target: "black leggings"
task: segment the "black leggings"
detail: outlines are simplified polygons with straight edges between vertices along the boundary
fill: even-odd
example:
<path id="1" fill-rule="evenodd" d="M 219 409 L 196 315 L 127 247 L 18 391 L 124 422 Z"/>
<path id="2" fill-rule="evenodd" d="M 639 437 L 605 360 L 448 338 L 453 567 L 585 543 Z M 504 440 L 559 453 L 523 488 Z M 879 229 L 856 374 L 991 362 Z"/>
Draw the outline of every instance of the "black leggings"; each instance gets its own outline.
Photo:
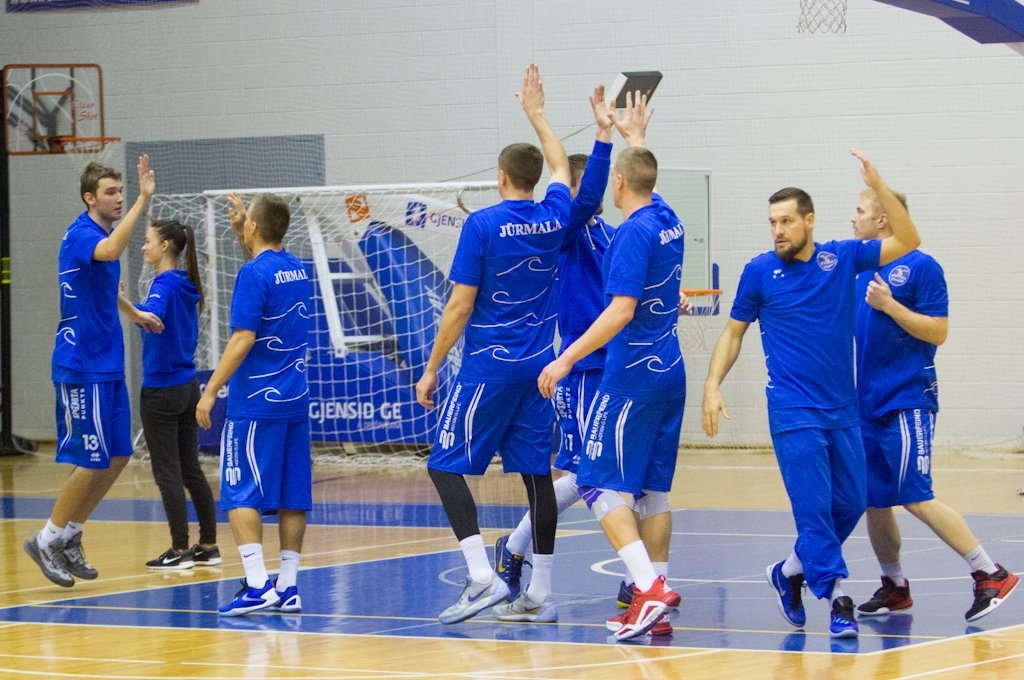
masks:
<path id="1" fill-rule="evenodd" d="M 462 475 L 428 468 L 428 473 L 436 488 L 445 511 L 456 537 L 460 542 L 466 538 L 480 533 L 479 528 L 476 505 L 467 483 Z M 557 508 L 551 475 L 530 475 L 522 474 L 523 480 L 526 487 L 531 515 L 533 519 L 533 549 L 535 554 L 553 554 L 557 521 Z"/>
<path id="2" fill-rule="evenodd" d="M 199 464 L 195 410 L 199 397 L 198 383 L 193 382 L 165 388 L 141 388 L 140 411 L 146 443 L 149 450 L 154 479 L 160 491 L 170 530 L 173 549 L 181 551 L 189 548 L 189 538 L 187 509 L 184 491 L 187 488 L 194 504 L 200 527 L 199 544 L 210 545 L 216 543 L 216 520 L 213 493 Z"/>

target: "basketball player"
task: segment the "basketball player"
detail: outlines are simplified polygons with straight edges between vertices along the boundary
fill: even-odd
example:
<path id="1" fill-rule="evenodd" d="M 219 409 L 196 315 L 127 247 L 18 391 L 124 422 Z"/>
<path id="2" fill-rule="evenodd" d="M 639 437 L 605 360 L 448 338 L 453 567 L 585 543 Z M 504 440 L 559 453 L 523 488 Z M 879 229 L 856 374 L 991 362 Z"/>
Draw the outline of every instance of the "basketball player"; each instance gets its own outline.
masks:
<path id="1" fill-rule="evenodd" d="M 245 572 L 243 586 L 234 599 L 218 609 L 222 616 L 238 616 L 270 607 L 283 612 L 301 612 L 297 579 L 307 514 L 312 506 L 310 440 L 308 409 L 309 391 L 304 368 L 311 313 L 311 285 L 302 262 L 281 246 L 290 224 L 290 206 L 280 197 L 270 194 L 258 195 L 246 209 L 239 196 L 230 195 L 229 221 L 251 258 L 240 268 L 235 282 L 231 310 L 232 334 L 195 410 L 198 424 L 205 429 L 212 427 L 210 415 L 218 392 L 230 379 L 226 420 L 221 438 L 221 508 L 227 512 Z M 263 559 L 261 514 L 277 512 L 280 549 L 280 573 L 275 582 L 270 579 Z"/>
<path id="2" fill-rule="evenodd" d="M 936 348 L 946 340 L 948 329 L 948 295 L 942 267 L 930 256 L 917 249 L 883 266 L 877 273 L 865 272 L 858 277 L 858 305 L 856 321 L 857 370 L 862 432 L 867 459 L 867 528 L 882 574 L 882 585 L 868 601 L 856 607 L 859 616 L 876 616 L 909 609 L 913 604 L 900 561 L 901 536 L 892 508 L 899 504 L 926 524 L 968 563 L 974 582 L 974 602 L 965 615 L 967 622 L 974 622 L 997 608 L 1015 589 L 1020 578 L 992 561 L 960 513 L 935 497 L 931 481 L 931 450 L 938 404 L 935 362 Z M 856 239 L 885 239 L 893 233 L 890 219 L 874 191 L 867 189 L 860 194 L 852 224 Z M 905 209 L 906 196 L 894 192 Z"/>
<path id="3" fill-rule="evenodd" d="M 576 232 L 563 245 L 558 265 L 561 288 L 559 299 L 559 332 L 563 347 L 568 347 L 597 319 L 605 305 L 601 273 L 602 261 L 616 229 L 602 219 L 600 202 L 606 187 L 610 163 L 612 115 L 604 103 L 604 86 L 598 86 L 590 100 L 597 124 L 597 137 L 592 155 L 574 154 L 569 157 L 572 174 L 572 220 L 585 219 L 584 229 Z M 568 472 L 553 483 L 559 515 L 580 499 L 576 477 L 587 416 L 604 373 L 605 351 L 603 346 L 574 365 L 570 373 L 558 383 L 553 400 L 561 436 L 560 446 L 554 467 Z M 508 584 L 514 598 L 520 587 L 520 578 L 524 562 L 528 561 L 532 530 L 531 518 L 528 512 L 511 535 L 500 537 L 495 545 L 495 572 Z M 631 130 L 626 139 L 632 145 L 644 147 L 645 132 L 654 109 L 646 109 L 646 98 L 638 93 L 622 124 Z M 627 608 L 632 599 L 632 577 L 628 575 L 619 588 L 619 605 Z M 655 635 L 672 634 L 672 625 L 666 620 L 656 624 L 651 631 Z M 658 575 L 667 575 L 667 558 L 653 563 Z"/>
<path id="4" fill-rule="evenodd" d="M 464 620 L 509 597 L 508 585 L 492 571 L 479 529 L 475 502 L 463 475 L 483 475 L 496 451 L 500 450 L 505 471 L 522 473 L 535 523 L 533 577 L 530 584 L 499 618 L 520 621 L 556 621 L 558 608 L 549 594 L 557 515 L 550 471 L 550 450 L 553 413 L 549 404 L 535 389 L 534 378 L 554 355 L 556 268 L 559 252 L 570 221 L 569 163 L 563 147 L 544 116 L 544 93 L 538 67 L 532 64 L 525 71 L 518 98 L 540 141 L 541 150 L 529 144 L 513 144 L 502 150 L 498 160 L 498 184 L 502 202 L 469 215 L 462 230 L 449 276 L 455 286 L 443 313 L 432 352 L 416 388 L 418 403 L 433 409 L 438 369 L 465 329 L 461 368 L 441 413 L 427 468 L 468 565 L 469 577 L 457 602 L 438 615 L 442 623 L 451 624 Z M 532 197 L 546 158 L 552 177 L 543 201 L 536 203 Z"/>
<path id="5" fill-rule="evenodd" d="M 866 157 L 854 149 L 865 184 L 875 192 L 889 216 L 893 234 L 884 239 L 871 241 L 849 240 L 814 243 L 813 234 L 815 219 L 811 198 L 805 191 L 790 187 L 777 192 L 769 198 L 769 218 L 775 249 L 751 260 L 743 269 L 731 315 L 711 357 L 703 398 L 703 428 L 709 437 L 717 435 L 719 412 L 729 418 L 720 386 L 738 357 L 745 332 L 753 321 L 759 321 L 768 374 L 766 390 L 770 430 L 779 466 L 791 503 L 797 531 L 794 552 L 786 559 L 768 567 L 766 576 L 776 593 L 783 618 L 799 629 L 807 622 L 800 592 L 805 581 L 814 596 L 831 600 L 830 635 L 835 638 L 855 638 L 859 634 L 852 601 L 844 592 L 840 581 L 849 575 L 840 548 L 865 510 L 865 460 L 854 381 L 852 340 L 854 332 L 856 274 L 886 265 L 917 247 L 921 240 L 907 213 Z"/>
<path id="6" fill-rule="evenodd" d="M 603 309 L 603 296 L 600 285 L 600 265 L 615 230 L 599 214 L 610 168 L 611 135 L 612 123 L 604 96 L 604 86 L 597 86 L 589 100 L 595 117 L 597 132 L 592 153 L 569 155 L 571 180 L 570 235 L 563 244 L 558 259 L 559 294 L 558 299 L 558 330 L 564 347 L 580 335 Z M 558 514 L 579 500 L 576 483 L 582 414 L 577 419 L 577 413 L 589 403 L 603 370 L 604 352 L 602 348 L 586 364 L 578 367 L 560 383 L 554 399 L 556 418 L 561 436 L 555 467 L 569 473 L 553 482 Z M 531 550 L 533 525 L 527 512 L 512 534 L 500 537 L 495 545 L 495 571 L 509 586 L 511 599 L 517 597 L 520 589 L 520 577 L 525 557 Z"/>
<path id="7" fill-rule="evenodd" d="M 607 344 L 604 374 L 586 420 L 585 439 L 578 472 L 579 493 L 592 511 L 635 581 L 632 600 L 625 614 L 606 621 L 618 641 L 645 635 L 680 598 L 655 570 L 645 543 L 667 559 L 672 520 L 667 496 L 674 473 L 685 394 L 685 373 L 676 332 L 685 229 L 672 210 L 654 191 L 657 178 L 657 160 L 649 150 L 632 146 L 619 154 L 612 173 L 614 204 L 622 210 L 623 219 L 603 261 L 604 290 L 608 305 L 586 331 L 543 370 L 537 381 L 543 395 L 553 396 L 559 383 L 580 361 Z M 633 512 L 643 519 L 643 541 Z M 616 119 L 616 126 L 625 136 L 629 134 Z"/>
<path id="8" fill-rule="evenodd" d="M 116 229 L 113 224 L 121 219 L 125 192 L 119 171 L 95 162 L 88 164 L 80 178 L 80 195 L 87 208 L 66 230 L 58 255 L 61 318 L 57 330 L 52 360 L 52 376 L 56 392 L 57 434 L 56 461 L 74 466 L 61 487 L 44 529 L 24 542 L 24 549 L 50 581 L 64 587 L 74 586 L 75 578 L 96 579 L 99 572 L 85 559 L 82 543 L 83 525 L 126 465 L 132 453 L 130 406 L 124 377 L 124 345 L 118 310 L 145 330 L 158 332 L 164 329 L 159 318 L 119 300 L 120 258 L 155 189 L 155 177 L 147 154 L 138 159 L 139 197 Z"/>

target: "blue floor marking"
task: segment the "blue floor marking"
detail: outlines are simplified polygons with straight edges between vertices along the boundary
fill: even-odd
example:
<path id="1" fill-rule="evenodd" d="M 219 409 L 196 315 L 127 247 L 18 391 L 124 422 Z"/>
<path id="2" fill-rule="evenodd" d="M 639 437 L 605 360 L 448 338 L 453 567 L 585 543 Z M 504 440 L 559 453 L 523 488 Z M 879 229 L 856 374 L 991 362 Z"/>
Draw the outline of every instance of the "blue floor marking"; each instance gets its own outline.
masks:
<path id="1" fill-rule="evenodd" d="M 603 620 L 622 612 L 613 604 L 620 577 L 595 572 L 592 566 L 616 557 L 592 517 L 585 510 L 572 508 L 563 517 L 563 524 L 590 532 L 558 538 L 553 586 L 560 609 L 560 624 L 498 624 L 487 610 L 469 621 L 445 627 L 436 621 L 437 614 L 457 599 L 466 564 L 456 551 L 302 570 L 299 579 L 304 615 L 260 613 L 234 618 L 218 617 L 215 608 L 232 598 L 239 585 L 238 579 L 173 586 L 126 593 L 66 599 L 48 606 L 22 606 L 0 609 L 0 620 L 127 626 L 155 626 L 208 629 L 295 631 L 324 634 L 355 634 L 604 644 L 610 641 Z M 670 638 L 643 637 L 640 644 L 682 647 L 829 652 L 873 652 L 1024 623 L 1023 591 L 986 618 L 969 627 L 962 616 L 971 603 L 971 583 L 963 560 L 913 518 L 900 517 L 904 535 L 904 571 L 909 575 L 914 606 L 910 613 L 862 619 L 860 640 L 834 641 L 827 636 L 828 605 L 805 594 L 808 622 L 805 631 L 795 631 L 782 620 L 764 576 L 765 565 L 787 555 L 793 543 L 792 520 L 788 512 L 772 511 L 676 510 L 670 582 L 683 596 L 682 608 L 671 617 L 676 633 Z M 1019 518 L 1008 516 L 971 516 L 968 521 L 993 558 L 1013 569 L 1024 565 L 1024 545 Z M 878 586 L 878 569 L 862 523 L 844 548 L 853 577 L 845 587 L 856 602 L 864 602 Z M 374 517 L 382 512 L 356 508 L 354 504 L 329 504 L 335 507 L 323 517 Z M 419 507 L 394 505 L 383 515 L 424 520 Z M 606 569 L 618 572 L 622 565 L 612 561 Z"/>
<path id="2" fill-rule="evenodd" d="M 437 528 L 447 528 L 449 524 L 440 504 L 379 503 L 375 502 L 356 503 L 316 502 L 308 517 L 309 524 L 320 525 L 386 526 Z M 104 499 L 89 518 L 93 521 L 138 521 L 167 522 L 162 502 L 158 499 L 138 500 Z M 0 519 L 31 519 L 46 520 L 51 514 L 54 498 L 16 497 L 0 497 Z M 515 506 L 478 505 L 478 514 L 481 526 L 489 528 L 514 528 L 523 515 L 523 509 Z M 217 509 L 217 522 L 228 523 L 227 513 Z M 188 503 L 189 521 L 197 521 L 192 504 Z M 267 521 L 274 522 L 270 516 Z"/>

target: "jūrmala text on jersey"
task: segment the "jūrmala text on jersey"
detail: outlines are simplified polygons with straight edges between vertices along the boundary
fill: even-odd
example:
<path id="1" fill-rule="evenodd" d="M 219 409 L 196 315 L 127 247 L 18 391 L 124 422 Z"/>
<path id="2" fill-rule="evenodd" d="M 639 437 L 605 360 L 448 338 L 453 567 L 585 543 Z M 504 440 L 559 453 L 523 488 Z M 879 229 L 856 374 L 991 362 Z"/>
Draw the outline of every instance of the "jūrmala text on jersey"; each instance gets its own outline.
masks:
<path id="1" fill-rule="evenodd" d="M 859 274 L 857 281 L 858 310 L 856 319 L 857 381 L 861 412 L 864 416 L 878 418 L 893 410 L 921 408 L 934 412 L 938 410 L 938 393 L 935 363 L 936 345 L 915 338 L 900 327 L 890 316 L 869 306 L 864 300 L 868 283 L 874 279 L 874 271 Z M 942 268 L 931 256 L 916 250 L 880 268 L 878 273 L 890 289 L 895 300 L 914 312 L 932 317 L 948 317 L 948 292 Z"/>
<path id="2" fill-rule="evenodd" d="M 228 417 L 232 419 L 277 420 L 301 420 L 307 418 L 309 394 L 306 370 L 306 357 L 311 311 L 311 282 L 303 263 L 287 251 L 267 250 L 242 266 L 236 279 L 231 308 L 231 328 L 255 331 L 255 343 L 229 383 Z"/>
<path id="3" fill-rule="evenodd" d="M 57 382 L 102 382 L 124 379 L 124 343 L 118 312 L 118 291 L 120 276 L 119 260 L 105 261 L 92 260 L 98 242 L 107 238 L 109 234 L 89 216 L 88 212 L 84 212 L 68 228 L 60 246 L 58 258 L 58 275 L 60 294 L 60 320 L 58 324 L 52 361 L 53 380 Z"/>
<path id="4" fill-rule="evenodd" d="M 856 273 L 878 268 L 881 241 L 840 240 L 817 244 L 809 261 L 783 261 L 773 251 L 757 256 L 744 267 L 730 317 L 742 322 L 759 321 L 768 375 L 766 391 L 769 410 L 788 408 L 834 409 L 855 404 L 857 397 L 854 384 L 853 345 L 856 285 Z"/>
<path id="5" fill-rule="evenodd" d="M 557 313 L 554 293 L 557 260 L 569 219 L 570 196 L 568 186 L 552 182 L 543 201 L 508 200 L 473 213 L 466 220 L 462 230 L 449 277 L 452 282 L 478 287 L 474 308 L 466 328 L 460 375 L 464 379 L 473 379 L 489 382 L 509 382 L 536 379 L 544 366 L 554 358 L 553 346 Z"/>
<path id="6" fill-rule="evenodd" d="M 614 296 L 627 296 L 638 300 L 633 318 L 608 344 L 604 375 L 601 385 L 601 391 L 644 401 L 670 395 L 678 398 L 685 393 L 685 372 L 677 335 L 678 310 L 685 230 L 672 208 L 655 193 L 651 204 L 636 211 L 618 227 L 604 260 L 604 291 L 608 302 Z"/>

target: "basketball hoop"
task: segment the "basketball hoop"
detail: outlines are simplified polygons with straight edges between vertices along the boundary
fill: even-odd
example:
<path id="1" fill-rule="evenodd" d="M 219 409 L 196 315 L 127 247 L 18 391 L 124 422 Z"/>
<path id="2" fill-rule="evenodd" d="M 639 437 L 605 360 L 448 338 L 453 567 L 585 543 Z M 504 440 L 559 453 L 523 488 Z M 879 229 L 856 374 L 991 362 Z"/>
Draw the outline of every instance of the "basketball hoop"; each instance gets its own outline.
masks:
<path id="1" fill-rule="evenodd" d="M 800 0 L 801 13 L 797 28 L 797 32 L 846 34 L 846 24 L 847 0 Z"/>
<path id="2" fill-rule="evenodd" d="M 678 328 L 681 345 L 684 350 L 693 352 L 706 350 L 706 331 L 710 318 L 719 314 L 721 289 L 684 289 L 679 292 L 686 295 L 690 307 L 688 311 L 681 314 Z"/>
<path id="3" fill-rule="evenodd" d="M 40 64 L 9 64 L 3 68 L 0 94 L 3 104 L 3 116 L 5 152 L 10 156 L 41 155 L 60 155 L 70 160 L 79 172 L 89 163 L 95 161 L 111 165 L 119 138 L 108 136 L 104 126 L 102 69 L 96 64 L 71 63 L 63 64 Z"/>

